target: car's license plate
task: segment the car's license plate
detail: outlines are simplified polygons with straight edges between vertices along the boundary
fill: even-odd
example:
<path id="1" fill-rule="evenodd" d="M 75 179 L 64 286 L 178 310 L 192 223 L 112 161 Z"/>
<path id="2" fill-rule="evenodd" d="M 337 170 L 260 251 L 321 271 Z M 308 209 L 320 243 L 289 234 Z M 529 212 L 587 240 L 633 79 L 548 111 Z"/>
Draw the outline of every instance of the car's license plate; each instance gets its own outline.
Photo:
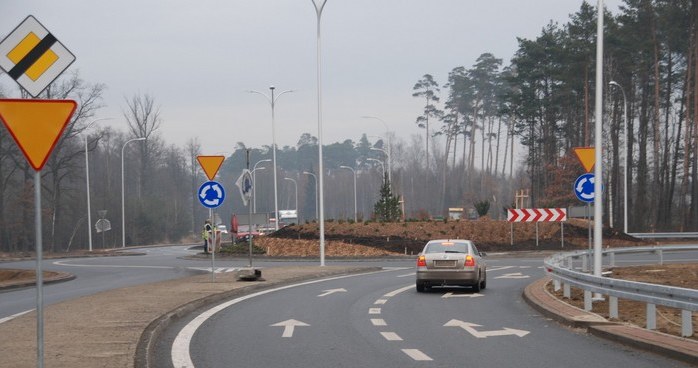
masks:
<path id="1" fill-rule="evenodd" d="M 456 266 L 456 260 L 434 260 L 434 266 L 440 268 L 455 268 Z"/>

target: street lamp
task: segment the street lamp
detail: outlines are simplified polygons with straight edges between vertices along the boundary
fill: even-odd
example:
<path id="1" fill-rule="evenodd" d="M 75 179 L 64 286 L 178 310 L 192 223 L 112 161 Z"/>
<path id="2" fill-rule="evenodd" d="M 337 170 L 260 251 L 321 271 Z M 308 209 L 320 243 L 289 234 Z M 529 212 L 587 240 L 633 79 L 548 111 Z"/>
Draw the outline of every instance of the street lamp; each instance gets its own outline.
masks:
<path id="1" fill-rule="evenodd" d="M 304 171 L 303 174 L 309 175 L 313 177 L 315 181 L 315 193 L 316 191 L 315 200 L 315 217 L 317 220 L 318 216 L 318 200 L 317 196 L 318 190 L 318 178 L 315 174 L 310 172 Z"/>
<path id="2" fill-rule="evenodd" d="M 387 151 L 383 149 L 375 147 L 371 147 L 370 150 L 378 151 L 383 152 L 386 156 L 387 160 L 388 172 L 388 180 L 391 185 L 392 185 L 391 174 L 391 163 L 390 152 L 388 149 Z"/>
<path id="3" fill-rule="evenodd" d="M 86 181 L 87 210 L 88 232 L 88 239 L 89 249 L 90 253 L 93 249 L 92 244 L 92 228 L 91 215 L 90 190 L 89 169 L 88 146 L 87 134 L 82 135 L 84 139 L 85 153 L 85 159 Z M 107 120 L 111 120 L 111 118 L 100 118 L 94 120 L 87 125 L 88 127 L 95 123 L 99 121 Z"/>
<path id="4" fill-rule="evenodd" d="M 373 161 L 377 162 L 381 165 L 382 171 L 382 181 L 385 182 L 385 168 L 383 162 L 380 160 L 372 158 L 367 158 L 367 161 Z"/>
<path id="5" fill-rule="evenodd" d="M 278 216 L 278 203 L 277 180 L 276 148 L 275 121 L 275 103 L 278 98 L 282 95 L 289 92 L 293 92 L 293 90 L 286 90 L 279 93 L 275 98 L 274 94 L 275 86 L 269 86 L 270 94 L 269 96 L 261 92 L 252 90 L 246 92 L 259 94 L 263 96 L 267 99 L 271 106 L 272 130 L 273 169 L 274 191 L 275 226 L 275 230 L 279 229 L 278 225 L 279 221 Z"/>
<path id="6" fill-rule="evenodd" d="M 258 161 L 253 167 L 252 173 L 253 177 L 253 212 L 256 213 L 256 170 L 263 170 L 264 168 L 262 167 L 258 169 L 257 165 L 264 162 L 269 162 L 272 160 L 270 159 L 265 159 Z"/>
<path id="7" fill-rule="evenodd" d="M 357 222 L 357 188 L 356 181 L 357 183 L 356 177 L 356 173 L 353 167 L 345 166 L 341 165 L 343 166 L 338 166 L 341 168 L 351 170 L 353 174 L 354 192 L 354 222 Z"/>
<path id="8" fill-rule="evenodd" d="M 296 180 L 291 178 L 286 177 L 283 179 L 294 182 L 293 183 L 295 188 L 295 207 L 297 219 L 298 219 L 298 195 L 297 184 Z"/>
<path id="9" fill-rule="evenodd" d="M 391 143 L 388 139 L 387 146 L 388 144 L 387 151 L 383 151 L 386 153 L 388 164 L 388 172 L 389 180 L 392 186 L 391 173 L 391 157 L 390 159 L 391 153 Z M 374 116 L 362 116 L 361 118 L 367 119 L 371 119 L 380 121 L 384 126 L 386 131 L 386 135 L 390 140 L 389 130 L 386 122 L 382 119 L 378 117 Z"/>
<path id="10" fill-rule="evenodd" d="M 614 81 L 610 81 L 608 85 L 617 87 L 622 92 L 624 104 L 623 114 L 624 118 L 624 163 L 623 167 L 624 189 L 623 201 L 624 203 L 624 233 L 628 233 L 628 224 L 627 201 L 628 196 L 627 192 L 628 184 L 628 177 L 627 173 L 628 163 L 628 133 L 627 110 L 627 102 L 626 95 L 622 86 L 618 83 Z"/>
<path id="11" fill-rule="evenodd" d="M 146 139 L 145 137 L 140 137 L 138 138 L 134 138 L 127 141 L 123 144 L 121 152 L 121 191 L 122 213 L 122 248 L 125 248 L 125 207 L 124 184 L 124 150 L 127 144 L 134 141 L 142 141 Z"/>
<path id="12" fill-rule="evenodd" d="M 311 0 L 316 11 L 317 19 L 317 96 L 318 104 L 317 108 L 318 114 L 318 170 L 320 175 L 318 188 L 319 208 L 319 222 L 320 252 L 321 266 L 325 266 L 325 245 L 324 222 L 323 189 L 323 151 L 322 128 L 321 73 L 321 15 L 327 0 L 319 0 L 320 4 L 315 0 Z"/>

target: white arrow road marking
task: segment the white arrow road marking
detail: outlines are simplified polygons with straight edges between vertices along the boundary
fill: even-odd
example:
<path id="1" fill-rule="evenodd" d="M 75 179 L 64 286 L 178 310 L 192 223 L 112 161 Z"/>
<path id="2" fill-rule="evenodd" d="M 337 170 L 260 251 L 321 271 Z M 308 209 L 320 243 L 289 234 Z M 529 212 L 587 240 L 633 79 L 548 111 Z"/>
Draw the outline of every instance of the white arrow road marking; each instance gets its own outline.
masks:
<path id="1" fill-rule="evenodd" d="M 340 289 L 334 289 L 324 290 L 324 293 L 323 293 L 317 296 L 320 297 L 322 297 L 333 294 L 333 293 L 342 292 L 347 292 L 347 290 L 343 288 L 338 288 Z"/>
<path id="2" fill-rule="evenodd" d="M 495 279 L 522 279 L 529 278 L 531 277 L 527 275 L 523 275 L 523 274 L 519 272 L 520 273 L 511 273 L 505 274 L 501 276 L 495 277 Z"/>
<path id="3" fill-rule="evenodd" d="M 530 331 L 520 330 L 505 328 L 501 330 L 485 331 L 477 331 L 474 327 L 483 327 L 479 325 L 454 319 L 452 320 L 443 325 L 446 327 L 459 327 L 463 329 L 472 335 L 477 338 L 484 338 L 496 336 L 500 336 L 515 335 L 519 337 L 523 337 L 530 333 Z"/>
<path id="4" fill-rule="evenodd" d="M 399 278 L 400 278 L 408 277 L 416 275 L 416 272 L 412 272 L 414 273 L 405 274 L 396 276 Z"/>
<path id="5" fill-rule="evenodd" d="M 514 268 L 514 266 L 499 266 L 497 267 L 489 267 L 488 266 L 487 271 L 491 272 L 496 271 L 507 269 Z"/>
<path id="6" fill-rule="evenodd" d="M 441 297 L 444 298 L 461 298 L 463 297 L 472 298 L 481 297 L 485 295 L 477 293 L 467 294 L 455 294 L 452 292 L 448 292 Z"/>
<path id="7" fill-rule="evenodd" d="M 282 337 L 292 337 L 294 332 L 295 327 L 297 326 L 301 327 L 310 326 L 310 325 L 300 321 L 294 319 L 290 319 L 285 321 L 270 325 L 272 327 L 284 327 L 284 331 L 283 332 Z"/>

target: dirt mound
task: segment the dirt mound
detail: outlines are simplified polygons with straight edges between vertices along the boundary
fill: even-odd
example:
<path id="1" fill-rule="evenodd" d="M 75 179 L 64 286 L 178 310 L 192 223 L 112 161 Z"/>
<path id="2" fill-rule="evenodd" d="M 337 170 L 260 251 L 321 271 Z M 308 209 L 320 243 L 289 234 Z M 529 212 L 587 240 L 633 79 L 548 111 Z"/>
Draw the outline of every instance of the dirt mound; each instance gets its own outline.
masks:
<path id="1" fill-rule="evenodd" d="M 518 250 L 560 250 L 562 246 L 562 236 L 564 235 L 564 250 L 583 249 L 588 248 L 588 222 L 576 220 L 565 223 L 563 228 L 557 223 L 538 223 L 538 244 L 536 244 L 536 223 L 513 223 L 484 219 L 475 221 L 460 220 L 449 221 L 400 222 L 396 223 L 371 222 L 357 223 L 328 221 L 325 225 L 325 241 L 341 244 L 345 247 L 356 245 L 374 248 L 381 252 L 405 254 L 417 254 L 428 240 L 441 238 L 462 239 L 469 239 L 474 241 L 482 251 L 496 252 Z M 287 226 L 257 241 L 259 246 L 264 248 L 267 240 L 276 239 L 314 241 L 307 244 L 315 244 L 319 238 L 319 227 L 317 222 L 299 225 Z M 650 244 L 611 228 L 605 228 L 603 235 L 603 247 L 611 247 L 645 245 Z"/>

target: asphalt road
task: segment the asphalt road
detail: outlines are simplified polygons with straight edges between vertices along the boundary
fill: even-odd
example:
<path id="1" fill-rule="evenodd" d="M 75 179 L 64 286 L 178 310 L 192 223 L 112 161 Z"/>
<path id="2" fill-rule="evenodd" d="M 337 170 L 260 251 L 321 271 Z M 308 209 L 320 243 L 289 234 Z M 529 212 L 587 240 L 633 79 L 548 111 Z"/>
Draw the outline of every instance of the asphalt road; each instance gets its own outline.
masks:
<path id="1" fill-rule="evenodd" d="M 473 366 L 478 367 L 530 367 L 553 366 L 578 367 L 618 366 L 649 367 L 685 367 L 683 364 L 648 353 L 635 350 L 562 327 L 538 314 L 522 301 L 521 294 L 525 286 L 542 275 L 541 259 L 489 259 L 488 288 L 477 294 L 466 288 L 435 289 L 427 293 L 417 293 L 414 286 L 414 271 L 412 262 L 389 265 L 394 267 L 381 272 L 308 283 L 229 301 L 221 305 L 208 307 L 170 326 L 157 343 L 155 359 L 157 367 L 418 367 L 424 366 L 447 367 Z"/>

